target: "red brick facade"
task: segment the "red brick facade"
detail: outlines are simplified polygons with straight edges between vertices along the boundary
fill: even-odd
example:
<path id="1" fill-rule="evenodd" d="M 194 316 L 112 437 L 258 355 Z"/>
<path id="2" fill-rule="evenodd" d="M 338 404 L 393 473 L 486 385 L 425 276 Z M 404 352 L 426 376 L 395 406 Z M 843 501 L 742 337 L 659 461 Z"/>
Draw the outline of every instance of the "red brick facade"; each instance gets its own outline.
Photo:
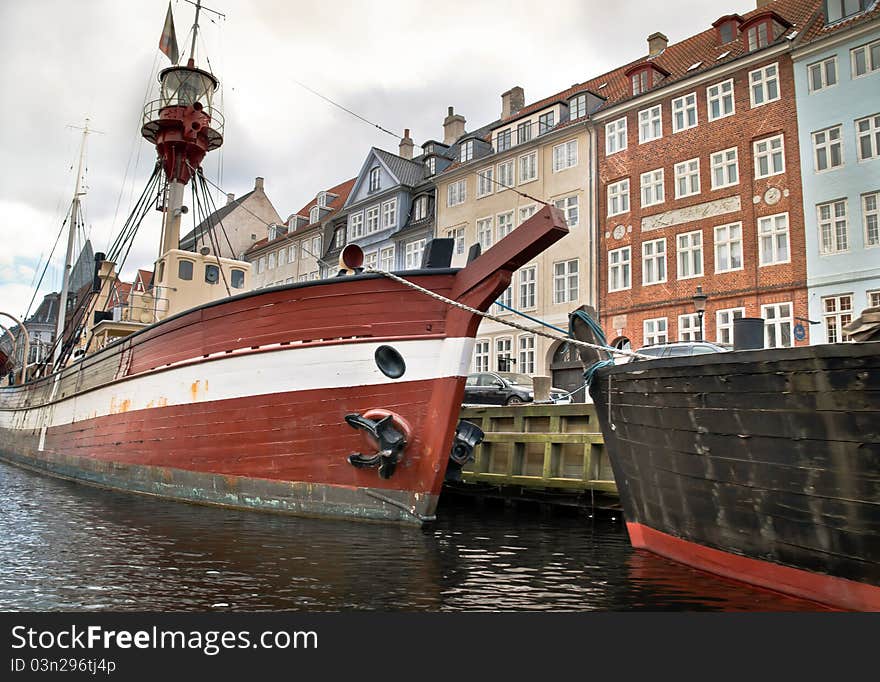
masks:
<path id="1" fill-rule="evenodd" d="M 626 336 L 634 347 L 644 346 L 643 324 L 646 319 L 667 318 L 667 340 L 679 340 L 679 316 L 695 312 L 692 297 L 698 285 L 709 296 L 704 321 L 704 338 L 717 340 L 716 311 L 744 307 L 746 317 L 762 317 L 762 305 L 792 302 L 793 327 L 799 323 L 807 330 L 806 259 L 800 167 L 792 64 L 787 50 L 762 50 L 768 57 L 746 56 L 725 67 L 702 73 L 699 83 L 680 81 L 665 88 L 661 85 L 631 102 L 624 112 L 603 114 L 596 119 L 599 171 L 598 208 L 599 238 L 599 298 L 601 322 L 610 341 Z M 758 219 L 788 213 L 788 263 L 759 265 Z M 715 227 L 741 222 L 742 269 L 716 273 Z M 755 172 L 754 141 L 783 134 L 785 172 L 758 179 Z M 702 234 L 702 276 L 678 279 L 677 235 L 696 231 Z M 752 107 L 748 73 L 771 64 L 778 64 L 779 100 Z M 666 238 L 666 282 L 643 285 L 642 242 Z M 711 154 L 734 147 L 738 150 L 738 184 L 712 190 Z M 708 119 L 707 88 L 732 78 L 734 82 L 735 114 L 712 121 Z M 630 289 L 609 292 L 609 250 L 631 246 Z M 675 163 L 699 158 L 700 193 L 676 199 Z M 672 99 L 696 92 L 697 126 L 672 133 Z M 642 207 L 640 175 L 663 167 L 664 202 Z M 639 144 L 639 111 L 661 104 L 662 138 Z M 608 185 L 629 177 L 629 212 L 608 217 Z M 627 149 L 607 155 L 605 125 L 624 116 L 627 120 Z M 690 207 L 689 213 L 674 213 Z M 808 337 L 797 344 L 808 344 Z"/>

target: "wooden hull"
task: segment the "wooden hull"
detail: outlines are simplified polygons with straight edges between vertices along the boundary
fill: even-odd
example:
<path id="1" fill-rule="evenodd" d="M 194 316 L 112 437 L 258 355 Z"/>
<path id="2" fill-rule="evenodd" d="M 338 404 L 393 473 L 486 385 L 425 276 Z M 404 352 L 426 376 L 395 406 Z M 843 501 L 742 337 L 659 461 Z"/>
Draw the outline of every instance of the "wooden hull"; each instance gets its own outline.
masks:
<path id="1" fill-rule="evenodd" d="M 842 608 L 880 611 L 880 370 L 880 343 L 826 345 L 784 350 L 748 351 L 624 364 L 601 372 L 591 388 L 634 547 L 641 547 L 706 570 Z"/>

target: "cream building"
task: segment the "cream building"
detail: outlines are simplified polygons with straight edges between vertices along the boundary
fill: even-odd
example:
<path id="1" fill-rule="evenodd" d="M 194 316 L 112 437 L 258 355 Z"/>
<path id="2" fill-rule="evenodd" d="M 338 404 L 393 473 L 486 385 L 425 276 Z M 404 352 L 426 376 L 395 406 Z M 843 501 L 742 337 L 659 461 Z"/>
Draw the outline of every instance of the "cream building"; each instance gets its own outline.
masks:
<path id="1" fill-rule="evenodd" d="M 449 151 L 455 161 L 437 177 L 437 236 L 456 239 L 453 266 L 464 266 L 470 245 L 478 242 L 484 252 L 540 209 L 545 201 L 564 210 L 571 233 L 518 271 L 499 302 L 565 330 L 569 312 L 585 303 L 595 304 L 594 262 L 595 242 L 589 226 L 595 201 L 591 192 L 594 149 L 587 117 L 603 100 L 590 92 L 577 93 L 566 100 L 551 98 L 524 107 L 523 89 L 516 87 L 502 95 L 502 115 L 499 121 L 470 134 L 463 134 L 464 119 L 444 123 L 447 136 L 456 139 Z M 554 385 L 571 391 L 582 384 L 580 364 L 557 342 L 486 320 L 480 325 L 471 371 L 504 370 L 552 376 Z M 533 328 L 541 326 L 494 304 L 490 312 Z"/>

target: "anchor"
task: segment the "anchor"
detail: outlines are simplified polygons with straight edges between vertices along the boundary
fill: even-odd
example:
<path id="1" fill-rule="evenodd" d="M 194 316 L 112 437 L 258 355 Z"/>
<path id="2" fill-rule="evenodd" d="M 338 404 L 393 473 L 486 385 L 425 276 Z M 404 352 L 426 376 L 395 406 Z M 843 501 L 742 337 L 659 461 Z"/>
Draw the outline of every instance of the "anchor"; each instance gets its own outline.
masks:
<path id="1" fill-rule="evenodd" d="M 462 468 L 469 462 L 474 460 L 473 452 L 475 447 L 483 441 L 484 433 L 479 427 L 467 421 L 459 420 L 450 454 L 445 480 L 450 481 L 460 481 Z"/>
<path id="2" fill-rule="evenodd" d="M 397 465 L 402 458 L 403 452 L 407 445 L 410 431 L 409 425 L 405 420 L 394 413 L 384 410 L 369 410 L 362 415 L 356 414 L 345 415 L 345 421 L 354 428 L 364 430 L 378 446 L 377 452 L 371 456 L 360 453 L 354 453 L 348 456 L 349 463 L 357 468 L 373 468 L 378 467 L 379 476 L 384 479 L 389 479 L 393 474 Z"/>

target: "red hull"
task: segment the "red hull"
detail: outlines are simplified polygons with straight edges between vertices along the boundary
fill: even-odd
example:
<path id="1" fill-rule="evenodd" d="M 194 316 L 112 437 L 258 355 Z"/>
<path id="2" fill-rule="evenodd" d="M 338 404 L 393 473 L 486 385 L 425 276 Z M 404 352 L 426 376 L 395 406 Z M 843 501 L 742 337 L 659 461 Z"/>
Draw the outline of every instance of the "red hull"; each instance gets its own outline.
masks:
<path id="1" fill-rule="evenodd" d="M 641 524 L 628 522 L 627 527 L 632 545 L 637 548 L 644 549 L 699 569 L 787 594 L 849 610 L 862 611 L 880 611 L 880 588 L 873 586 L 827 575 L 822 575 L 721 551 L 668 535 Z"/>

